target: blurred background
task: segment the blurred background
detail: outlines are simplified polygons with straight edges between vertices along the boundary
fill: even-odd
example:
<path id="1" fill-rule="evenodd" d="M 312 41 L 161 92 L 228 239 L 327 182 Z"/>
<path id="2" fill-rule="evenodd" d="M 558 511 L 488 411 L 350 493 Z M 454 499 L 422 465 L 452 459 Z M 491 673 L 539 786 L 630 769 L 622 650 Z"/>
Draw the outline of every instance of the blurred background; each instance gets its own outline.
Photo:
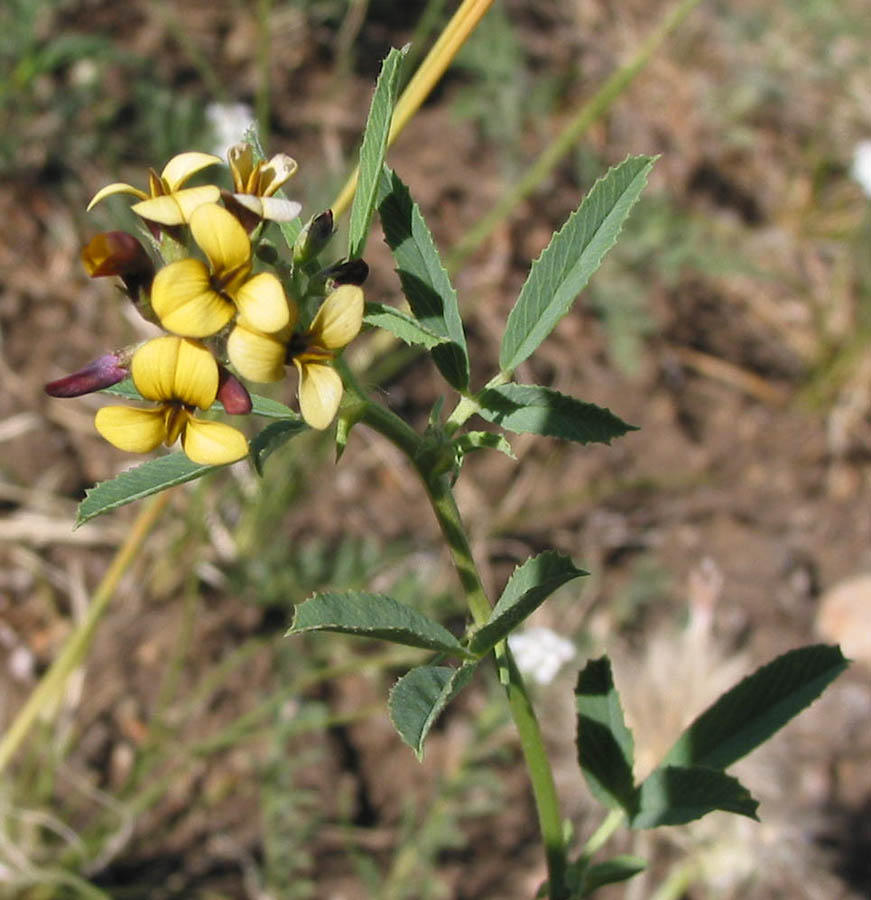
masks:
<path id="1" fill-rule="evenodd" d="M 871 349 L 871 20 L 865 0 L 702 1 L 622 95 L 611 100 L 555 168 L 455 271 L 478 385 L 496 369 L 497 337 L 530 264 L 600 174 L 630 153 L 661 154 L 621 241 L 571 312 L 519 375 L 607 407 L 641 429 L 604 448 L 515 437 L 516 463 L 497 454 L 470 457 L 456 489 L 481 567 L 494 591 L 527 555 L 554 545 L 593 574 L 554 595 L 531 622 L 570 639 L 575 658 L 535 693 L 567 815 L 582 839 L 600 822 L 574 761 L 571 687 L 586 656 L 610 653 L 643 766 L 652 767 L 685 723 L 724 689 L 778 653 L 813 641 L 841 642 L 856 664 L 808 711 L 736 770 L 761 804 L 762 825 L 717 813 L 692 826 L 622 837 L 615 846 L 652 860 L 644 877 L 601 896 L 631 898 L 860 898 L 871 894 Z M 0 896 L 32 898 L 530 898 L 545 876 L 531 799 L 496 677 L 484 673 L 440 721 L 421 765 L 395 735 L 385 713 L 387 688 L 420 654 L 334 636 L 283 638 L 295 603 L 322 587 L 381 589 L 460 628 L 465 615 L 421 490 L 390 444 L 359 427 L 337 468 L 328 437 L 304 434 L 268 461 L 264 483 L 244 464 L 179 490 L 123 582 L 62 702 L 44 715 L 0 784 Z M 189 0 L 184 5 L 141 0 L 5 0 L 0 16 L 0 727 L 5 727 L 65 642 L 138 511 L 129 507 L 71 531 L 83 490 L 134 462 L 101 440 L 91 425 L 100 395 L 65 401 L 44 397 L 41 385 L 147 333 L 111 283 L 87 279 L 78 255 L 93 233 L 136 225 L 123 197 L 84 212 L 91 195 L 113 180 L 145 187 L 148 172 L 184 149 L 224 152 L 256 118 L 266 152 L 289 152 L 301 166 L 287 193 L 304 204 L 303 218 L 328 207 L 354 163 L 376 74 L 388 48 L 412 42 L 410 73 L 457 6 L 444 0 Z M 670 6 L 661 0 L 497 1 L 446 76 L 389 154 L 447 257 L 621 65 L 632 59 Z M 445 387 L 427 361 L 393 349 L 376 356 L 364 338 L 347 355 L 385 402 L 421 428 Z M 367 299 L 397 303 L 400 289 L 376 226 L 368 248 Z M 292 401 L 292 380 L 275 395 Z"/>

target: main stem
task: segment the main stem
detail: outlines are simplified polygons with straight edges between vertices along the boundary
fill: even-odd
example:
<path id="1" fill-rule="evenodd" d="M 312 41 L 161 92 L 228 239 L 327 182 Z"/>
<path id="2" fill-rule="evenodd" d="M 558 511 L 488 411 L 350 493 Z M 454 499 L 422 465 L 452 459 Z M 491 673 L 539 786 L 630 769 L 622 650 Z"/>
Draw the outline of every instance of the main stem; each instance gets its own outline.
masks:
<path id="1" fill-rule="evenodd" d="M 537 719 L 521 675 L 516 666 L 507 645 L 503 641 L 495 649 L 496 660 L 507 695 L 511 714 L 518 732 L 532 787 L 546 856 L 550 900 L 562 900 L 567 896 L 566 877 L 566 849 L 555 784 Z M 363 400 L 360 420 L 387 438 L 409 458 L 420 476 L 449 549 L 475 623 L 480 625 L 489 620 L 491 605 L 484 589 L 447 476 L 435 476 L 424 468 L 419 455 L 421 439 L 404 421 L 385 407 Z"/>

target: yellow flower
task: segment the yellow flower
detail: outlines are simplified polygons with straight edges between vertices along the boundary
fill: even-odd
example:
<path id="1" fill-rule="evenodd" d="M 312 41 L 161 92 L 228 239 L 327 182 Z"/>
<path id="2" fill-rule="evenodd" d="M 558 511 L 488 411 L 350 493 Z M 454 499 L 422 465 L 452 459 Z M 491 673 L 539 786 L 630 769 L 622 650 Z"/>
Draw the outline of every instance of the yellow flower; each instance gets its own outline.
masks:
<path id="1" fill-rule="evenodd" d="M 227 157 L 234 184 L 235 193 L 230 196 L 259 219 L 267 219 L 278 222 L 289 221 L 297 217 L 302 207 L 296 202 L 272 196 L 295 174 L 298 167 L 296 161 L 286 154 L 276 154 L 269 161 L 263 160 L 255 165 L 252 145 L 246 142 L 241 142 L 228 149 Z"/>
<path id="2" fill-rule="evenodd" d="M 248 452 L 247 440 L 241 432 L 226 424 L 197 418 L 193 413 L 195 406 L 205 410 L 213 404 L 218 390 L 219 377 L 218 366 L 212 354 L 201 343 L 173 336 L 152 339 L 135 352 L 131 365 L 131 374 L 137 389 L 144 398 L 160 405 L 149 409 L 109 405 L 96 413 L 95 425 L 100 434 L 116 447 L 129 452 L 148 453 L 163 443 L 170 447 L 180 436 L 184 452 L 191 460 L 199 464 L 219 465 L 241 460 Z"/>
<path id="3" fill-rule="evenodd" d="M 207 258 L 208 266 L 199 259 L 190 258 L 169 264 L 157 273 L 152 286 L 151 303 L 164 328 L 181 336 L 201 338 L 217 333 L 232 319 L 237 310 L 253 328 L 266 333 L 278 332 L 289 322 L 288 306 L 281 284 L 275 275 L 268 273 L 252 275 L 251 244 L 245 230 L 231 213 L 214 203 L 208 203 L 198 207 L 190 216 L 190 229 L 194 239 Z"/>
<path id="4" fill-rule="evenodd" d="M 127 183 L 113 183 L 100 190 L 89 203 L 88 210 L 107 196 L 119 193 L 133 194 L 142 201 L 132 206 L 133 211 L 147 220 L 169 226 L 187 223 L 193 211 L 202 204 L 216 202 L 221 194 L 217 186 L 210 185 L 184 189 L 179 188 L 195 173 L 208 166 L 221 163 L 220 158 L 211 154 L 196 152 L 187 152 L 175 156 L 166 165 L 159 176 L 154 170 L 149 170 L 149 194 Z"/>
<path id="5" fill-rule="evenodd" d="M 335 417 L 343 392 L 342 379 L 330 364 L 337 351 L 347 345 L 361 330 L 364 307 L 363 291 L 357 285 L 343 285 L 331 293 L 322 304 L 308 330 L 300 334 L 292 335 L 293 324 L 296 320 L 296 310 L 292 311 L 290 324 L 280 333 L 268 335 L 253 329 L 242 316 L 228 339 L 227 350 L 231 362 L 243 377 L 266 382 L 280 380 L 284 374 L 284 365 L 292 360 L 299 372 L 299 393 L 300 411 L 307 424 L 316 429 L 326 429 Z"/>

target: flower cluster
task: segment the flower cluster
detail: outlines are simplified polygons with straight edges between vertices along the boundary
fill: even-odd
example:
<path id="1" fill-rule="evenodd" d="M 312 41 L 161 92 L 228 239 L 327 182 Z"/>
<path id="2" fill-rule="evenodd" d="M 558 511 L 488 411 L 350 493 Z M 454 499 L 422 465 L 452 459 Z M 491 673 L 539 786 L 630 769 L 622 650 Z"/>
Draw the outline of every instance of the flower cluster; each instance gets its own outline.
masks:
<path id="1" fill-rule="evenodd" d="M 213 185 L 183 187 L 193 175 L 222 161 L 211 154 L 189 152 L 173 157 L 159 174 L 150 170 L 147 192 L 125 183 L 112 183 L 97 193 L 87 208 L 114 194 L 131 194 L 138 199 L 132 207 L 147 227 L 157 264 L 138 238 L 121 231 L 98 234 L 81 253 L 84 264 L 91 277 L 117 276 L 140 313 L 168 333 L 145 343 L 106 354 L 79 371 L 45 386 L 50 396 L 69 397 L 109 387 L 130 375 L 137 392 L 151 407 L 108 406 L 97 412 L 95 425 L 100 434 L 122 450 L 144 453 L 180 440 L 185 454 L 197 464 L 223 464 L 239 460 L 249 452 L 246 437 L 233 426 L 194 415 L 219 401 L 228 414 L 244 414 L 252 411 L 251 397 L 237 375 L 255 382 L 279 382 L 291 362 L 298 369 L 300 411 L 308 426 L 325 430 L 336 416 L 343 392 L 342 379 L 332 366 L 333 357 L 358 335 L 362 325 L 364 302 L 360 286 L 368 271 L 362 260 L 322 268 L 316 259 L 334 230 L 330 211 L 312 218 L 293 247 L 293 262 L 265 270 L 262 260 L 276 258 L 263 236 L 266 221 L 289 221 L 299 216 L 301 204 L 275 196 L 296 171 L 296 161 L 283 154 L 257 162 L 253 147 L 245 141 L 227 151 L 233 191 Z"/>

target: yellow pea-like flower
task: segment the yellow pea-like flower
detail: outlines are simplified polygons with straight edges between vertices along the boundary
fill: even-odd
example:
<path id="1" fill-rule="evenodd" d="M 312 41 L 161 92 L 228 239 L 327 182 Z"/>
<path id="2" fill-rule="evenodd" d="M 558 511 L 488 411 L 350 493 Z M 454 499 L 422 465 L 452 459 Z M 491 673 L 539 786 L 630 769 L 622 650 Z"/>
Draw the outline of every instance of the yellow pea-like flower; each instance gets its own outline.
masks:
<path id="1" fill-rule="evenodd" d="M 129 452 L 148 453 L 163 443 L 171 447 L 180 437 L 184 452 L 193 462 L 210 465 L 221 465 L 241 459 L 248 453 L 248 442 L 241 432 L 227 424 L 198 418 L 194 414 L 194 408 L 207 409 L 214 403 L 219 384 L 218 365 L 209 350 L 198 342 L 174 336 L 166 336 L 149 341 L 137 350 L 132 359 L 131 374 L 138 391 L 146 399 L 159 404 L 152 408 L 106 406 L 97 412 L 95 425 L 100 434 L 118 448 Z"/>
<path id="2" fill-rule="evenodd" d="M 169 264 L 158 272 L 152 285 L 151 305 L 165 329 L 181 336 L 200 338 L 215 334 L 231 321 L 237 311 L 251 327 L 268 334 L 280 331 L 289 321 L 288 304 L 278 278 L 269 272 L 252 275 L 251 244 L 245 229 L 231 213 L 214 203 L 207 203 L 197 208 L 190 217 L 191 234 L 209 262 L 190 258 Z"/>
<path id="3" fill-rule="evenodd" d="M 108 196 L 120 193 L 131 194 L 141 201 L 133 205 L 132 210 L 146 220 L 167 226 L 180 225 L 188 222 L 193 211 L 204 203 L 214 203 L 219 199 L 220 190 L 217 186 L 211 185 L 182 189 L 182 185 L 197 172 L 208 166 L 221 163 L 221 159 L 211 154 L 196 152 L 186 152 L 171 158 L 159 175 L 153 170 L 149 170 L 149 191 L 147 192 L 126 183 L 113 183 L 101 189 L 88 204 L 88 210 Z"/>
<path id="4" fill-rule="evenodd" d="M 253 146 L 246 142 L 241 142 L 228 149 L 227 158 L 234 184 L 233 199 L 259 219 L 267 219 L 279 222 L 290 221 L 298 216 L 302 208 L 298 202 L 273 196 L 297 171 L 298 166 L 295 160 L 286 154 L 280 153 L 258 163 L 254 162 Z"/>
<path id="5" fill-rule="evenodd" d="M 364 308 L 363 290 L 355 285 L 341 285 L 326 298 L 306 331 L 294 335 L 292 322 L 279 334 L 268 335 L 258 331 L 241 318 L 229 337 L 227 351 L 231 362 L 242 376 L 257 381 L 277 381 L 283 377 L 285 364 L 292 361 L 299 373 L 299 393 L 300 411 L 307 424 L 316 429 L 326 429 L 335 417 L 343 394 L 343 385 L 340 377 L 331 364 L 335 354 L 353 340 L 361 330 Z M 293 322 L 296 318 L 295 309 L 290 315 Z"/>

